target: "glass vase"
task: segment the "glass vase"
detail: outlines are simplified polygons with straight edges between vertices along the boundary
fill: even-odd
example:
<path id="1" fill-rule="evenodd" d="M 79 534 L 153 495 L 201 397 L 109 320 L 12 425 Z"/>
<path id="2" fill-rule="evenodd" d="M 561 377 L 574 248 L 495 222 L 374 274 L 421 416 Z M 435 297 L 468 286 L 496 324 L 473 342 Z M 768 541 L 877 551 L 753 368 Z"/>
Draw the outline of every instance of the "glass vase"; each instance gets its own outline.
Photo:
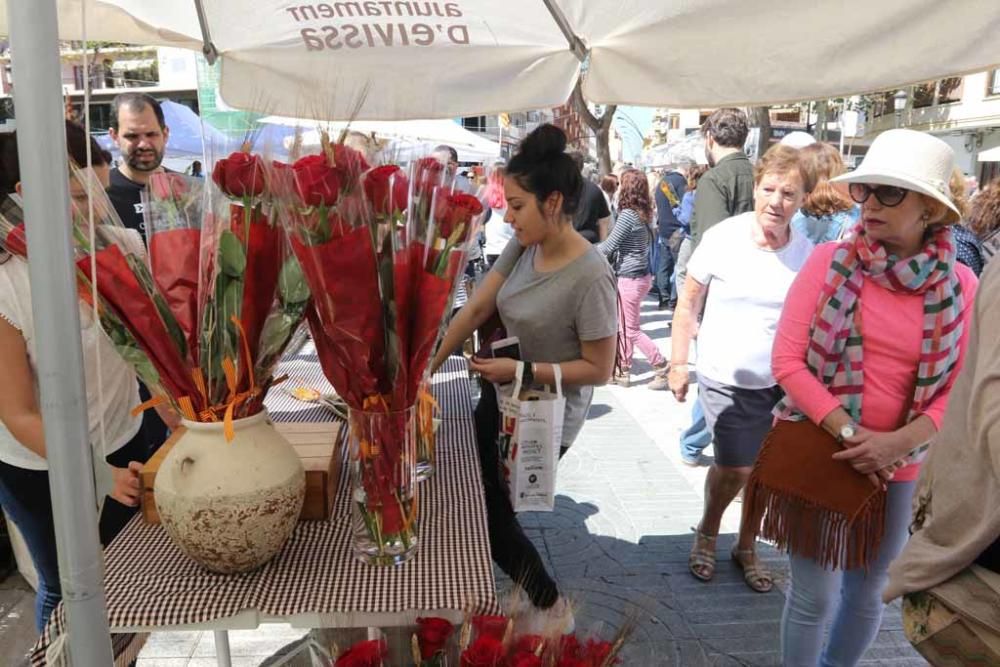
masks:
<path id="1" fill-rule="evenodd" d="M 402 564 L 414 557 L 418 547 L 415 406 L 401 411 L 375 411 L 349 410 L 348 418 L 350 431 L 349 444 L 351 495 L 352 550 L 357 558 L 371 565 L 390 566 Z"/>
<path id="2" fill-rule="evenodd" d="M 435 423 L 434 416 L 438 405 L 431 391 L 429 382 L 425 382 L 419 390 L 415 406 L 416 432 L 416 474 L 418 483 L 424 481 L 432 477 L 435 473 L 436 467 L 435 446 L 436 442 Z"/>

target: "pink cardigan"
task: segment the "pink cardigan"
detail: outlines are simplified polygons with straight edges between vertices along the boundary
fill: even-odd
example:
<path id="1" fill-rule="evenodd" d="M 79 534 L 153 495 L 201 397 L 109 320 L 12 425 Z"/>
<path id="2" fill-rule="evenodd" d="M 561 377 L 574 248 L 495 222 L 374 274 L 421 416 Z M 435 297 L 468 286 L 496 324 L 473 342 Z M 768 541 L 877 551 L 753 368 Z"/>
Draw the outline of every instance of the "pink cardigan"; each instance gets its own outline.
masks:
<path id="1" fill-rule="evenodd" d="M 863 353 L 864 357 L 863 426 L 878 431 L 892 431 L 904 425 L 913 394 L 923 331 L 923 296 L 896 293 L 865 279 L 860 297 L 864 326 Z M 837 243 L 826 243 L 818 246 L 798 274 L 789 291 L 778 326 L 772 354 L 772 368 L 775 378 L 799 409 L 815 423 L 820 423 L 842 403 L 808 370 L 805 359 L 811 321 Z M 964 360 L 977 282 L 975 275 L 967 266 L 956 264 L 956 271 L 963 289 L 964 306 L 962 316 L 965 324 L 960 342 L 959 369 Z M 945 392 L 932 402 L 925 414 L 940 428 L 951 387 L 958 373 L 956 368 Z M 919 475 L 919 463 L 898 470 L 895 481 L 912 481 Z"/>

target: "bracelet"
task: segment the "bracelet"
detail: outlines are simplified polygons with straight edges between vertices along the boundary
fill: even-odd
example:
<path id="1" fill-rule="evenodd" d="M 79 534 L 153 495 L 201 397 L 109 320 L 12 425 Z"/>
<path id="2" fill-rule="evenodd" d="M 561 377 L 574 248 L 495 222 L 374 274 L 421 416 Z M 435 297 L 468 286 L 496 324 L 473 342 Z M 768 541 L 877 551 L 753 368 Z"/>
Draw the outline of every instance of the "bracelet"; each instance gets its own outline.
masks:
<path id="1" fill-rule="evenodd" d="M 671 370 L 678 369 L 687 369 L 691 366 L 688 362 L 675 364 L 670 361 L 669 366 Z"/>

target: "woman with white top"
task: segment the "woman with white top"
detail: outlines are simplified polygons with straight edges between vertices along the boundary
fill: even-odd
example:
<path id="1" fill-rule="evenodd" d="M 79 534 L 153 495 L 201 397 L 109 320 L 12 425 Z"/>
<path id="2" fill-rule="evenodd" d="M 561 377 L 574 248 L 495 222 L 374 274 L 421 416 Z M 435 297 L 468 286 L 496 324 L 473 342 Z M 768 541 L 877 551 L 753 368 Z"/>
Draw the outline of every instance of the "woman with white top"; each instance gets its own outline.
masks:
<path id="1" fill-rule="evenodd" d="M 35 612 L 36 627 L 41 631 L 61 597 L 46 455 L 46 443 L 38 396 L 37 353 L 27 261 L 0 252 L 0 368 L 4 369 L 4 382 L 0 383 L 0 503 L 25 539 L 40 579 Z M 136 375 L 119 356 L 93 316 L 92 309 L 80 305 L 80 318 L 90 437 L 95 448 L 104 442 L 106 459 L 112 465 L 113 493 L 103 506 L 100 525 L 102 543 L 107 545 L 137 510 L 140 494 L 138 475 L 148 450 L 140 430 L 143 416 L 130 413 L 140 402 Z M 78 125 L 66 122 L 67 144 L 72 162 L 87 164 L 86 143 L 91 141 L 91 168 L 107 187 L 111 157 Z M 0 141 L 0 200 L 20 189 L 16 140 L 12 134 Z M 85 207 L 88 195 L 79 184 L 71 184 L 71 196 Z"/>

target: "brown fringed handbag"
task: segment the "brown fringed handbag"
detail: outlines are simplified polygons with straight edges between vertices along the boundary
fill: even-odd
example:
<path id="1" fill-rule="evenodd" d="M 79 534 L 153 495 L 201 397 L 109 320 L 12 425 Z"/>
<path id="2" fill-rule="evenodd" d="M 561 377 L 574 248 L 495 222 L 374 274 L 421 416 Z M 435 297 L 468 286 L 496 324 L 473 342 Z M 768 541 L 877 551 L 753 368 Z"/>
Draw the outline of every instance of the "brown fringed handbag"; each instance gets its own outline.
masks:
<path id="1" fill-rule="evenodd" d="M 843 448 L 832 435 L 810 421 L 792 421 L 780 420 L 767 435 L 755 463 L 744 493 L 743 525 L 765 539 L 773 541 L 778 549 L 815 560 L 823 567 L 846 570 L 869 566 L 877 555 L 884 528 L 886 491 L 874 487 L 868 477 L 855 471 L 848 462 L 831 458 Z"/>

